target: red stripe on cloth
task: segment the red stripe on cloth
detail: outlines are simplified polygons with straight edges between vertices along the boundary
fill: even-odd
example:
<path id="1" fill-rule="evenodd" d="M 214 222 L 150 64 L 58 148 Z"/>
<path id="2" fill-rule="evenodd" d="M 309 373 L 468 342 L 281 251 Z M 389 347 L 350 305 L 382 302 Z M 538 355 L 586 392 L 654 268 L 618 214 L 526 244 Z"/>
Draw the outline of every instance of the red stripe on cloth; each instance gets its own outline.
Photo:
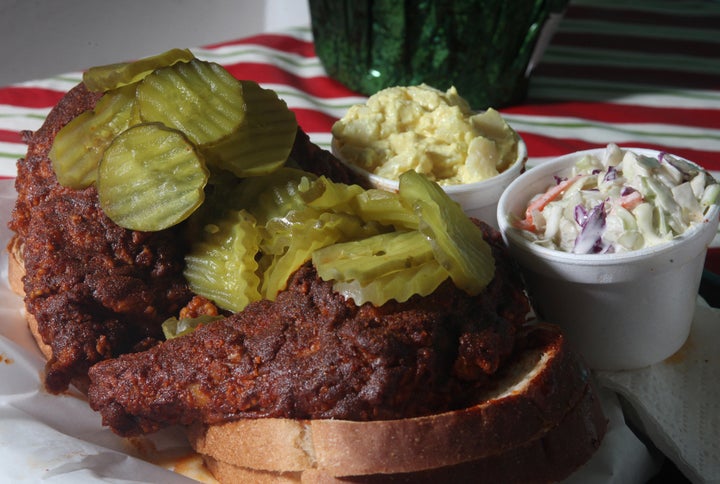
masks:
<path id="1" fill-rule="evenodd" d="M 16 131 L 4 130 L 0 130 L 0 142 L 15 143 L 19 143 L 24 144 L 24 141 L 20 132 Z"/>
<path id="2" fill-rule="evenodd" d="M 529 158 L 544 157 L 555 157 L 583 150 L 606 147 L 606 143 L 595 143 L 577 139 L 567 138 L 553 138 L 531 133 L 518 131 L 527 146 Z M 694 162 L 708 170 L 715 171 L 720 170 L 720 159 L 715 151 L 707 151 L 654 143 L 628 141 L 621 143 L 621 147 L 645 148 L 663 151 L 682 157 Z"/>
<path id="3" fill-rule="evenodd" d="M 580 118 L 581 122 L 626 123 L 640 124 L 645 123 L 659 124 L 716 129 L 720 129 L 720 111 L 716 109 L 686 108 L 679 108 L 664 106 L 655 107 L 597 102 L 567 101 L 569 102 L 536 103 L 504 108 L 500 111 L 507 114 L 532 115 L 554 117 L 565 117 Z"/>
<path id="4" fill-rule="evenodd" d="M 541 157 L 542 158 L 559 156 L 577 151 L 603 146 L 572 139 L 566 139 L 554 138 L 518 130 L 518 132 L 527 146 L 528 154 L 529 158 Z"/>
<path id="5" fill-rule="evenodd" d="M 261 45 L 288 53 L 295 54 L 310 58 L 315 56 L 314 44 L 291 36 L 279 34 L 261 34 L 245 38 L 214 44 L 207 46 L 208 49 L 223 47 L 228 46 L 253 44 L 251 45 Z"/>
<path id="6" fill-rule="evenodd" d="M 310 133 L 310 132 L 317 133 L 330 132 L 333 124 L 338 120 L 334 117 L 321 112 L 310 109 L 299 108 L 301 109 L 292 109 L 296 116 L 298 124 L 305 132 Z"/>
<path id="7" fill-rule="evenodd" d="M 233 76 L 239 79 L 250 79 L 261 84 L 282 84 L 290 86 L 317 98 L 333 98 L 353 96 L 359 96 L 340 83 L 328 77 L 322 76 L 305 78 L 284 70 L 276 66 L 260 63 L 239 63 L 223 65 Z"/>
<path id="8" fill-rule="evenodd" d="M 20 107 L 35 108 L 46 108 L 54 106 L 62 97 L 66 93 L 59 91 L 41 88 L 25 87 L 17 87 L 13 86 L 11 87 L 0 88 L 0 104 Z"/>

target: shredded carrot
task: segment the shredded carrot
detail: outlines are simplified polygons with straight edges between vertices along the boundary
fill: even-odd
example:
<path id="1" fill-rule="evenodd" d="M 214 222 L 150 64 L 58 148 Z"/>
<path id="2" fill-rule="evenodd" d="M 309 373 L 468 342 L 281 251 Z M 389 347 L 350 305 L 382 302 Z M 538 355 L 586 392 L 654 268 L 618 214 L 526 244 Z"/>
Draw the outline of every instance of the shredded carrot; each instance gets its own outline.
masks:
<path id="1" fill-rule="evenodd" d="M 643 197 L 641 193 L 637 191 L 631 193 L 620 198 L 620 206 L 630 211 L 636 207 L 643 202 Z"/>
<path id="2" fill-rule="evenodd" d="M 577 174 L 572 178 L 562 181 L 549 189 L 544 193 L 528 204 L 525 214 L 525 219 L 516 222 L 516 227 L 522 229 L 530 231 L 535 231 L 536 229 L 533 216 L 533 212 L 537 211 L 541 211 L 552 201 L 559 197 L 569 186 L 582 177 L 582 174 Z"/>

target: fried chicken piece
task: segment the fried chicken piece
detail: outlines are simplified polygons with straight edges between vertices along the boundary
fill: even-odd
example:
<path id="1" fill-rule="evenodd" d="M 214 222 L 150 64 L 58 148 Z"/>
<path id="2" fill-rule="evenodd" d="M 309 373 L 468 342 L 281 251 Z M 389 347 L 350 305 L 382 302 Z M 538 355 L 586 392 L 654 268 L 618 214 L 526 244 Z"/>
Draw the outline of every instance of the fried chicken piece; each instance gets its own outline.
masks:
<path id="1" fill-rule="evenodd" d="M 151 234 L 126 230 L 113 223 L 102 212 L 94 186 L 83 190 L 70 190 L 58 184 L 48 155 L 57 132 L 78 114 L 93 107 L 99 95 L 88 92 L 82 83 L 69 92 L 51 112 L 42 127 L 35 133 L 26 133 L 28 144 L 27 157 L 18 161 L 16 184 L 18 198 L 9 227 L 17 233 L 26 272 L 24 287 L 26 309 L 36 319 L 42 340 L 52 348 L 52 355 L 46 365 L 45 387 L 52 393 L 63 392 L 71 382 L 82 388 L 87 385 L 87 368 L 98 361 L 124 353 L 146 349 L 162 338 L 161 323 L 180 309 L 192 297 L 182 274 L 184 248 L 180 238 L 173 230 Z"/>
<path id="2" fill-rule="evenodd" d="M 72 190 L 59 185 L 48 156 L 57 132 L 82 112 L 92 109 L 101 94 L 90 92 L 80 83 L 64 96 L 37 132 L 23 133 L 28 146 L 27 156 L 17 162 L 16 188 L 18 196 L 9 226 L 17 235 L 12 244 L 21 247 L 26 276 L 23 280 L 26 309 L 36 319 L 41 340 L 52 348 L 52 355 L 46 365 L 45 386 L 52 393 L 63 392 L 71 382 L 83 390 L 87 385 L 87 369 L 96 362 L 122 354 L 146 349 L 162 339 L 161 322 L 177 313 L 193 296 L 183 276 L 185 245 L 178 226 L 161 232 L 145 233 L 123 229 L 106 217 L 99 205 L 96 189 Z M 317 174 L 325 174 L 339 181 L 359 181 L 356 177 L 329 153 L 310 143 L 308 136 L 299 129 L 291 158 L 300 166 Z"/>
<path id="3" fill-rule="evenodd" d="M 497 262 L 496 276 L 484 293 L 472 298 L 447 281 L 428 297 L 414 297 L 405 303 L 389 302 L 379 308 L 367 303 L 359 307 L 332 290 L 332 283 L 321 281 L 310 263 L 298 270 L 274 302 L 262 300 L 227 318 L 201 327 L 193 333 L 163 343 L 143 353 L 126 355 L 96 364 L 90 371 L 89 401 L 92 408 L 102 414 L 103 422 L 121 436 L 152 432 L 167 425 L 199 423 L 214 424 L 241 418 L 279 417 L 292 418 L 372 420 L 412 417 L 466 406 L 493 381 L 493 375 L 512 354 L 517 328 L 524 322 L 529 307 L 516 273 L 495 239 L 493 243 Z"/>

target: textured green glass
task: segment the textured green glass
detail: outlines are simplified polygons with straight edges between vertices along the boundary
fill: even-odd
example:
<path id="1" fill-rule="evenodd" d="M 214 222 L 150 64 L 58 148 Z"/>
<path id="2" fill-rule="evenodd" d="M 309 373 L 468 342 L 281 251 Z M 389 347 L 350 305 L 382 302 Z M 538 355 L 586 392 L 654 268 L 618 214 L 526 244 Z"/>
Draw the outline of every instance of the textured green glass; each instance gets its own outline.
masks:
<path id="1" fill-rule="evenodd" d="M 506 106 L 522 101 L 527 91 L 527 67 L 542 29 L 551 13 L 560 13 L 569 0 L 421 0 L 417 1 L 379 0 L 309 0 L 316 52 L 329 75 L 359 93 L 371 95 L 385 87 L 415 85 L 423 82 L 443 91 L 454 85 L 474 109 Z"/>

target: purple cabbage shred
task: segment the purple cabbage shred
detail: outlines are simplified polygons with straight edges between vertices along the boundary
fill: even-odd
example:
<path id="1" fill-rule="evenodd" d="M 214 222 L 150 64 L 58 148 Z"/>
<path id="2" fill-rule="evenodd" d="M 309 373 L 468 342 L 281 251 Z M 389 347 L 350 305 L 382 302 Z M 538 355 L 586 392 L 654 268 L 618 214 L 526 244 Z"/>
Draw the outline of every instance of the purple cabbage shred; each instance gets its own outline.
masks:
<path id="1" fill-rule="evenodd" d="M 621 192 L 621 196 L 623 196 L 623 197 L 631 194 L 637 191 L 637 190 L 632 187 L 628 186 L 624 186 Z"/>
<path id="2" fill-rule="evenodd" d="M 584 217 L 582 214 L 585 210 L 583 206 L 580 210 L 576 205 L 575 212 L 575 217 L 577 222 L 579 214 L 581 221 L 579 223 L 581 230 L 575 241 L 573 252 L 579 254 L 595 254 L 607 252 L 610 248 L 602 239 L 606 224 L 606 217 L 605 202 L 604 201 L 593 207 Z"/>
<path id="3" fill-rule="evenodd" d="M 582 204 L 579 204 L 575 206 L 574 211 L 574 218 L 577 224 L 581 226 L 583 225 L 588 215 L 587 210 Z"/>
<path id="4" fill-rule="evenodd" d="M 609 166 L 607 171 L 604 177 L 603 181 L 607 182 L 612 181 L 616 179 L 618 174 L 617 170 L 615 166 Z"/>

